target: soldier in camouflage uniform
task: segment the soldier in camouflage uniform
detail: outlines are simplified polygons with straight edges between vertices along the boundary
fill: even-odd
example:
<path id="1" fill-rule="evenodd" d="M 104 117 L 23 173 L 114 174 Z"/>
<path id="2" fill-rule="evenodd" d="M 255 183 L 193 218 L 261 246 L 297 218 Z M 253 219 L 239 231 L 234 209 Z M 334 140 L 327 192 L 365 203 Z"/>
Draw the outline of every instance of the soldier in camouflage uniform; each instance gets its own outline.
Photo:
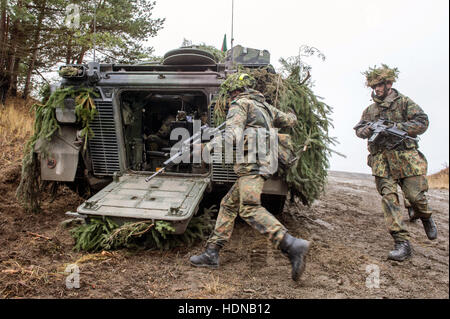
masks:
<path id="1" fill-rule="evenodd" d="M 203 254 L 189 258 L 193 266 L 216 268 L 219 266 L 219 251 L 230 239 L 234 225 L 237 214 L 251 226 L 270 239 L 274 246 L 280 249 L 290 260 L 292 267 L 292 279 L 297 281 L 305 268 L 305 258 L 309 248 L 308 241 L 291 236 L 280 222 L 261 205 L 261 194 L 265 180 L 270 176 L 269 171 L 264 166 L 268 164 L 264 160 L 254 163 L 245 162 L 235 164 L 234 170 L 238 177 L 236 182 L 222 200 L 214 231 L 208 240 L 206 250 Z M 250 88 L 254 80 L 246 74 L 236 74 L 229 77 L 224 84 L 230 93 L 233 100 L 227 113 L 225 134 L 224 139 L 226 143 L 238 142 L 244 138 L 242 134 L 246 128 L 273 128 L 274 124 L 280 127 L 292 126 L 297 119 L 293 113 L 287 114 L 280 111 L 271 105 L 265 102 L 264 96 L 259 92 Z M 208 153 L 216 143 L 222 140 L 217 138 L 205 145 Z M 244 141 L 244 157 L 247 158 L 248 150 Z"/>
<path id="2" fill-rule="evenodd" d="M 152 134 L 143 138 L 146 142 L 148 150 L 153 151 L 157 151 L 165 147 L 169 147 L 169 141 L 171 129 L 171 123 L 177 119 L 172 115 L 168 115 L 163 121 L 160 128 L 156 134 Z"/>
<path id="3" fill-rule="evenodd" d="M 424 155 L 419 151 L 417 142 L 411 139 L 405 139 L 402 143 L 393 149 L 389 149 L 373 143 L 368 143 L 368 164 L 372 169 L 372 174 L 375 178 L 377 190 L 382 197 L 382 206 L 387 227 L 395 242 L 395 249 L 389 253 L 388 259 L 403 261 L 411 256 L 410 235 L 403 222 L 397 188 L 397 184 L 401 187 L 405 198 L 410 204 L 415 215 L 410 219 L 421 218 L 426 234 L 430 240 L 437 238 L 437 230 L 429 209 L 426 194 L 428 187 L 426 176 L 427 170 L 427 161 Z M 373 88 L 372 97 L 375 102 L 364 110 L 361 120 L 355 128 L 357 136 L 361 138 L 370 138 L 373 132 L 366 122 L 374 122 L 381 118 L 393 122 L 397 128 L 406 132 L 410 137 L 415 137 L 425 132 L 429 124 L 427 116 L 420 107 L 409 98 L 403 95 L 391 86 L 398 76 L 398 69 L 391 69 L 384 64 L 379 68 L 372 68 L 365 73 L 367 80 L 366 86 Z"/>

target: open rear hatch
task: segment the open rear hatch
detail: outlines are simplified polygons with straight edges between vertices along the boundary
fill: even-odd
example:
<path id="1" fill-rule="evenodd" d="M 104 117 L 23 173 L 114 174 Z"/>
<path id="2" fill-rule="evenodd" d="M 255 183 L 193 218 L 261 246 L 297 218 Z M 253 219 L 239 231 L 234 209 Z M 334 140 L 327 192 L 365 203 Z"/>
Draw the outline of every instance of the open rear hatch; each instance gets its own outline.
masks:
<path id="1" fill-rule="evenodd" d="M 104 216 L 120 221 L 147 220 L 162 220 L 171 222 L 175 229 L 175 234 L 180 234 L 184 232 L 190 220 L 197 211 L 201 200 L 210 180 L 209 178 L 201 177 L 193 177 L 166 175 L 162 176 L 157 176 L 148 182 L 144 182 L 147 176 L 126 174 L 112 182 L 77 208 L 77 213 L 89 217 Z"/>

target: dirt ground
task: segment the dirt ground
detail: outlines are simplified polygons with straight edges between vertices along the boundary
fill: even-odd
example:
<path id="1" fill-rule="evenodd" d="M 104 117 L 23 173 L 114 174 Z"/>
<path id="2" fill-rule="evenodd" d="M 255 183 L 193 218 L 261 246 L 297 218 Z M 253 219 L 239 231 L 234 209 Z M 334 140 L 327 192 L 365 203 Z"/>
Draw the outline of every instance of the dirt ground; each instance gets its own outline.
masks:
<path id="1" fill-rule="evenodd" d="M 63 213 L 76 210 L 82 199 L 64 187 L 53 201 L 49 198 L 44 201 L 42 214 L 26 214 L 15 200 L 14 193 L 19 181 L 20 164 L 0 166 L 0 298 L 235 298 L 449 298 L 449 190 L 430 190 L 429 195 L 439 233 L 438 239 L 432 242 L 427 239 L 420 221 L 408 224 L 412 237 L 414 257 L 403 264 L 385 259 L 393 244 L 384 224 L 379 196 L 370 175 L 335 172 L 331 172 L 325 194 L 310 208 L 289 205 L 279 218 L 293 234 L 312 241 L 312 247 L 308 256 L 306 272 L 297 284 L 290 279 L 290 263 L 280 252 L 272 249 L 268 241 L 242 221 L 238 220 L 230 243 L 221 251 L 221 266 L 219 270 L 197 269 L 189 265 L 189 257 L 202 251 L 204 243 L 165 252 L 146 250 L 123 250 L 93 254 L 73 252 L 74 242 L 67 229 L 60 223 L 69 218 Z M 76 264 L 79 268 L 80 288 L 66 288 L 66 266 Z"/>

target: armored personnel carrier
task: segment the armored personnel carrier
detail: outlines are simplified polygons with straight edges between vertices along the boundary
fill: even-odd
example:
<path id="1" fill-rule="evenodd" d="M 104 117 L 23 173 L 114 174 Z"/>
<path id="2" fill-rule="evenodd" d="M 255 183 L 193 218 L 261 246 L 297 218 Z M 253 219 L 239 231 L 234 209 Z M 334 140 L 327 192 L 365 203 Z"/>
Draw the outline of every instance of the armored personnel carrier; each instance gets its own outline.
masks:
<path id="1" fill-rule="evenodd" d="M 67 65 L 78 70 L 62 76 L 60 87 L 79 86 L 92 87 L 99 96 L 93 100 L 98 113 L 90 125 L 94 134 L 84 148 L 80 136 L 80 125 L 74 110 L 75 100 L 67 99 L 56 111 L 56 117 L 61 129 L 52 139 L 48 151 L 49 156 L 41 159 L 41 180 L 65 182 L 82 194 L 88 188 L 93 195 L 74 211 L 66 214 L 84 218 L 106 216 L 119 221 L 142 220 L 162 220 L 171 222 L 178 234 L 184 232 L 190 220 L 197 211 L 205 194 L 228 190 L 237 178 L 233 171 L 233 164 L 225 164 L 214 159 L 211 165 L 181 164 L 173 166 L 147 183 L 144 179 L 158 170 L 170 154 L 170 149 L 177 141 L 170 140 L 169 134 L 172 129 L 182 127 L 193 133 L 193 121 L 198 120 L 213 127 L 214 98 L 227 75 L 235 71 L 237 65 L 255 68 L 270 66 L 270 55 L 268 51 L 236 46 L 232 57 L 230 49 L 225 63 L 217 63 L 211 53 L 194 47 L 184 47 L 168 52 L 161 63 L 119 64 L 100 64 L 95 62 L 79 65 Z M 264 186 L 263 204 L 274 213 L 282 209 L 288 186 L 278 178 L 271 178 Z"/>

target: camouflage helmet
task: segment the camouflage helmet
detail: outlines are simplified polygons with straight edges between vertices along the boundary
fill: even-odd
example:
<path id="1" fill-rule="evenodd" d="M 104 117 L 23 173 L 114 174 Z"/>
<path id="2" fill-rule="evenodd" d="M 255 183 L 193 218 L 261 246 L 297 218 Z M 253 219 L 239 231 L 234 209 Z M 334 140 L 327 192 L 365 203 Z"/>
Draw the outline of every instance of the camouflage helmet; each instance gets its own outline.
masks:
<path id="1" fill-rule="evenodd" d="M 368 87 L 372 87 L 378 84 L 383 83 L 389 82 L 394 83 L 398 77 L 399 71 L 397 68 L 389 68 L 386 64 L 382 64 L 381 67 L 378 68 L 375 66 L 372 68 L 363 73 L 366 77 L 366 84 Z"/>
<path id="2" fill-rule="evenodd" d="M 250 75 L 246 73 L 237 72 L 230 75 L 227 78 L 221 85 L 222 89 L 226 91 L 227 92 L 232 92 L 239 89 L 244 90 L 247 88 L 253 88 L 256 82 L 255 78 Z"/>

